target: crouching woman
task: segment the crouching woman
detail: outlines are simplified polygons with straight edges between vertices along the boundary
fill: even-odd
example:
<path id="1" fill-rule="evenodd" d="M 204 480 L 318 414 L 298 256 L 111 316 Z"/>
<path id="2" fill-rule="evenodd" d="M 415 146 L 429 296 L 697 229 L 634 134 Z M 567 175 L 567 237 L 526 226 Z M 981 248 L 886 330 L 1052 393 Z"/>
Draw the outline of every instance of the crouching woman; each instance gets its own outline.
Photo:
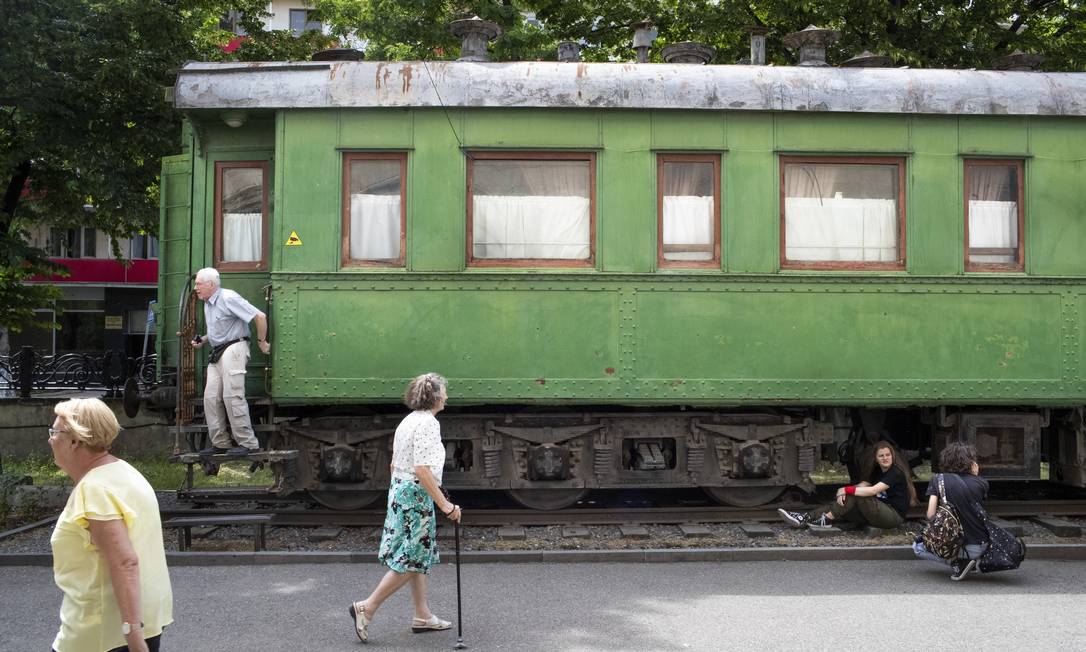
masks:
<path id="1" fill-rule="evenodd" d="M 934 518 L 940 502 L 939 485 L 942 484 L 947 503 L 954 509 L 962 528 L 964 545 L 957 559 L 945 559 L 928 551 L 920 537 L 913 543 L 913 550 L 918 558 L 951 566 L 953 572 L 950 579 L 960 580 L 975 570 L 978 562 L 988 547 L 989 541 L 988 530 L 977 507 L 987 497 L 989 482 L 980 475 L 976 449 L 973 445 L 960 442 L 951 442 L 941 451 L 939 457 L 940 474 L 934 475 L 927 490 L 928 502 L 926 516 L 928 520 Z"/>

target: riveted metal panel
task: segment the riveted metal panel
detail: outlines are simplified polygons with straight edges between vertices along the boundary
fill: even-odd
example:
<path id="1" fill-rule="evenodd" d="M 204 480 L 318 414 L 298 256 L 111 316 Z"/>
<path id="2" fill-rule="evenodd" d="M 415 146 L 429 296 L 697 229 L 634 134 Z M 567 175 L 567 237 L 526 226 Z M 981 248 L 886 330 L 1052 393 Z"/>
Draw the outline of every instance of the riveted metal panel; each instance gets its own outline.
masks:
<path id="1" fill-rule="evenodd" d="M 973 291 L 966 295 L 950 290 L 917 290 L 899 287 L 855 289 L 784 285 L 776 287 L 733 290 L 666 288 L 638 293 L 637 377 L 641 378 L 678 379 L 885 380 L 1058 380 L 1061 376 L 1060 348 L 1047 345 L 1060 339 L 1060 299 L 1057 293 L 997 294 Z M 668 337 L 668 333 L 683 332 L 683 337 Z"/>
<path id="2" fill-rule="evenodd" d="M 395 275 L 369 280 L 278 277 L 276 284 L 276 327 L 280 342 L 297 343 L 276 348 L 275 395 L 284 402 L 396 402 L 408 378 L 430 368 L 448 374 L 458 403 L 763 404 L 1007 404 L 1062 405 L 1082 403 L 1081 344 L 1083 291 L 1075 283 L 1047 280 L 1018 284 L 986 279 L 967 284 L 932 279 L 848 278 L 669 278 L 647 275 L 605 280 L 582 274 L 494 274 L 468 279 L 451 275 Z"/>
<path id="3" fill-rule="evenodd" d="M 1082 402 L 1086 404 L 1086 293 L 1080 293 L 1072 303 L 1074 310 L 1072 317 L 1073 328 L 1069 342 L 1074 346 L 1069 356 L 1069 373 L 1070 379 L 1078 383 L 1079 393 L 1082 398 Z M 1077 349 L 1077 366 L 1075 362 L 1074 349 Z"/>
<path id="4" fill-rule="evenodd" d="M 544 398 L 553 395 L 552 381 L 563 382 L 568 393 L 582 380 L 610 382 L 619 363 L 619 294 L 601 287 L 573 288 L 563 284 L 529 285 L 518 291 L 494 283 L 476 284 L 446 280 L 441 282 L 399 283 L 300 283 L 276 294 L 283 297 L 276 305 L 283 334 L 295 345 L 284 351 L 280 363 L 286 372 L 277 376 L 276 392 L 337 397 L 366 396 L 371 392 L 360 389 L 391 381 L 390 391 L 379 395 L 397 397 L 407 379 L 432 369 L 457 379 L 459 396 L 470 396 L 465 383 L 478 379 L 476 394 L 498 399 L 520 397 Z"/>

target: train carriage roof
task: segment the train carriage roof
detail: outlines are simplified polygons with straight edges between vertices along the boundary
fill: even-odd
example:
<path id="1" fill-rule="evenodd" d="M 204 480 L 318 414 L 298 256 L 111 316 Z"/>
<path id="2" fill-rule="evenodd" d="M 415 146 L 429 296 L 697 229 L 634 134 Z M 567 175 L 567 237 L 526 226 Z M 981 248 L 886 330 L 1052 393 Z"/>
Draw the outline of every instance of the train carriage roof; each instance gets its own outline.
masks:
<path id="1" fill-rule="evenodd" d="M 250 109 L 380 107 L 509 107 L 674 109 L 976 115 L 1029 115 L 1086 116 L 1086 73 L 1059 73 L 926 69 L 801 67 L 778 66 L 528 62 L 486 63 L 443 61 L 415 62 L 188 63 L 179 71 L 173 98 L 178 109 Z"/>

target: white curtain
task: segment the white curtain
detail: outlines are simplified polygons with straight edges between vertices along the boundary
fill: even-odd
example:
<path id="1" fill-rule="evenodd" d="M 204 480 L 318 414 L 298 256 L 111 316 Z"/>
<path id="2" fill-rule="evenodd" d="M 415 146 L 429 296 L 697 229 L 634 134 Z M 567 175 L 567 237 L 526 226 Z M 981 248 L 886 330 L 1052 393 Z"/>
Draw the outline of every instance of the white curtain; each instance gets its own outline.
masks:
<path id="1" fill-rule="evenodd" d="M 791 261 L 839 261 L 892 262 L 898 260 L 898 233 L 896 200 L 887 199 L 871 199 L 791 197 L 785 199 L 785 255 Z"/>
<path id="2" fill-rule="evenodd" d="M 993 248 L 1018 249 L 1018 216 L 1017 203 L 1012 201 L 991 201 L 969 200 L 969 249 Z M 970 263 L 1016 263 L 1017 251 L 1013 253 L 989 255 L 969 254 Z"/>
<path id="3" fill-rule="evenodd" d="M 473 196 L 473 254 L 475 258 L 582 259 L 587 259 L 590 254 L 590 200 L 586 197 L 534 195 L 477 195 Z"/>
<path id="4" fill-rule="evenodd" d="M 399 195 L 350 194 L 350 223 L 349 254 L 351 259 L 364 260 L 394 260 L 400 257 L 400 242 L 401 208 Z"/>
<path id="5" fill-rule="evenodd" d="M 223 213 L 223 259 L 227 262 L 239 262 L 260 261 L 262 253 L 262 213 Z"/>
<path id="6" fill-rule="evenodd" d="M 713 259 L 714 229 L 714 213 L 713 196 L 701 196 L 679 195 L 663 197 L 663 229 L 664 259 L 675 261 L 704 261 Z M 708 246 L 708 251 L 668 251 L 668 247 L 679 248 L 684 245 L 701 245 L 697 250 Z"/>

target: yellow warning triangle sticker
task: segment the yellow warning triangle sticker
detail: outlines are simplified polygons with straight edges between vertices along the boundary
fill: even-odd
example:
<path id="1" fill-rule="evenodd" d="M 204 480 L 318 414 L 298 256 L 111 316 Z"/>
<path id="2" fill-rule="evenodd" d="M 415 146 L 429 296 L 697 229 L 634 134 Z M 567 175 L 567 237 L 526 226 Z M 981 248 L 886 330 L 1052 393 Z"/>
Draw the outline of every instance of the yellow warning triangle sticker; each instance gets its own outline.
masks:
<path id="1" fill-rule="evenodd" d="M 285 246 L 300 246 L 303 244 L 300 238 L 295 230 L 292 230 L 287 240 L 286 241 Z"/>

